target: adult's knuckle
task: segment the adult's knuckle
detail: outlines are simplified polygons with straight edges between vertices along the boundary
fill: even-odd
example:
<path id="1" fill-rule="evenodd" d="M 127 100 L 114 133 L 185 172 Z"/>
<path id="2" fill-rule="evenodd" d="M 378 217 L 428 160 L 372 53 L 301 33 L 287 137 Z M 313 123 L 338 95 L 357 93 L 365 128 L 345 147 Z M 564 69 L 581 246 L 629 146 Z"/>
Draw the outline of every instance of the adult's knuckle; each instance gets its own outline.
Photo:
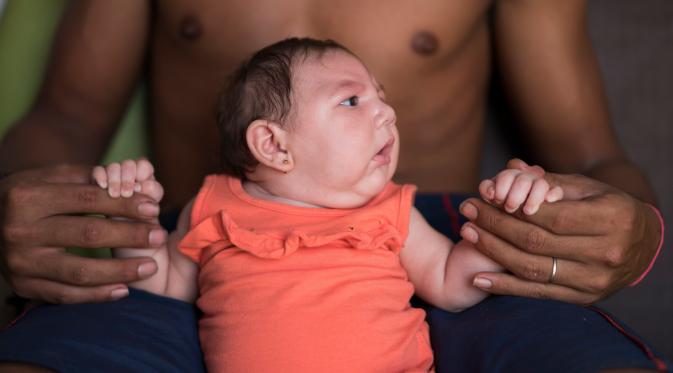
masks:
<path id="1" fill-rule="evenodd" d="M 544 250 L 547 244 L 547 238 L 544 233 L 537 229 L 531 229 L 525 233 L 524 240 L 524 244 L 527 249 L 532 252 L 540 252 Z"/>
<path id="2" fill-rule="evenodd" d="M 76 192 L 76 198 L 79 203 L 85 206 L 90 206 L 94 205 L 98 202 L 99 198 L 99 190 L 92 188 L 84 188 Z"/>
<path id="3" fill-rule="evenodd" d="M 7 204 L 7 208 L 10 210 L 15 210 L 21 208 L 21 205 L 25 207 L 28 202 L 34 199 L 34 188 L 30 185 L 26 183 L 19 183 L 9 188 L 10 189 L 6 192 Z"/>
<path id="4" fill-rule="evenodd" d="M 87 222 L 82 226 L 81 231 L 80 238 L 81 236 L 81 242 L 86 245 L 90 245 L 99 243 L 101 239 L 101 230 L 97 223 L 93 222 Z"/>
<path id="5" fill-rule="evenodd" d="M 611 280 L 609 276 L 605 275 L 595 275 L 591 280 L 588 289 L 591 294 L 600 294 L 604 292 L 611 284 Z"/>
<path id="6" fill-rule="evenodd" d="M 91 278 L 88 271 L 84 266 L 77 266 L 69 271 L 68 276 L 69 280 L 72 284 L 81 285 L 85 285 L 89 284 Z"/>
<path id="7" fill-rule="evenodd" d="M 626 257 L 625 252 L 621 246 L 617 245 L 608 248 L 604 251 L 603 260 L 606 265 L 611 268 L 617 268 L 623 265 Z"/>
<path id="8" fill-rule="evenodd" d="M 540 281 L 543 276 L 541 267 L 536 263 L 528 263 L 523 266 L 523 272 L 521 276 L 527 279 L 534 281 Z"/>
<path id="9" fill-rule="evenodd" d="M 14 253 L 8 253 L 5 260 L 7 270 L 10 277 L 13 275 L 25 272 L 27 268 L 27 261 L 21 256 Z"/>
<path id="10" fill-rule="evenodd" d="M 28 226 L 17 224 L 10 223 L 3 225 L 2 230 L 2 241 L 10 245 L 14 244 L 18 244 L 24 241 L 29 235 L 30 230 Z"/>
<path id="11" fill-rule="evenodd" d="M 548 299 L 549 297 L 547 293 L 542 287 L 538 286 L 532 286 L 528 291 L 528 296 L 532 298 L 539 299 Z"/>

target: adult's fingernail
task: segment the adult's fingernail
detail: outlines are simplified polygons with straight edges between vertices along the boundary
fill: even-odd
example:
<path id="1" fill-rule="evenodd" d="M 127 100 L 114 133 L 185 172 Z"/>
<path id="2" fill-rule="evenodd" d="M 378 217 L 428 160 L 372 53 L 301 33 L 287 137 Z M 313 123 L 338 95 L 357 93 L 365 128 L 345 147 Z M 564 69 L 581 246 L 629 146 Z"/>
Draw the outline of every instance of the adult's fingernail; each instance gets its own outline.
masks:
<path id="1" fill-rule="evenodd" d="M 154 229 L 150 231 L 149 236 L 149 244 L 154 247 L 156 247 L 160 246 L 165 242 L 166 236 L 166 232 L 162 229 Z"/>
<path id="2" fill-rule="evenodd" d="M 478 277 L 474 279 L 473 284 L 475 286 L 482 289 L 490 289 L 492 286 L 492 282 L 486 278 Z"/>
<path id="3" fill-rule="evenodd" d="M 138 267 L 137 272 L 139 277 L 144 278 L 155 273 L 157 269 L 157 267 L 156 263 L 152 261 L 153 262 L 147 262 L 142 264 Z"/>
<path id="4" fill-rule="evenodd" d="M 143 203 L 138 206 L 138 211 L 141 215 L 149 217 L 155 217 L 159 215 L 159 210 L 160 212 L 159 206 L 155 204 L 147 202 Z"/>
<path id="5" fill-rule="evenodd" d="M 110 296 L 110 298 L 113 300 L 117 300 L 125 297 L 128 296 L 129 292 L 127 288 L 118 288 L 111 291 Z"/>
<path id="6" fill-rule="evenodd" d="M 477 231 L 469 225 L 465 224 L 462 228 L 460 232 L 461 237 L 466 240 L 474 244 L 476 244 L 479 238 Z"/>
<path id="7" fill-rule="evenodd" d="M 475 205 L 469 202 L 465 201 L 459 207 L 459 209 L 462 215 L 463 215 L 470 220 L 475 220 L 478 216 L 478 211 Z"/>

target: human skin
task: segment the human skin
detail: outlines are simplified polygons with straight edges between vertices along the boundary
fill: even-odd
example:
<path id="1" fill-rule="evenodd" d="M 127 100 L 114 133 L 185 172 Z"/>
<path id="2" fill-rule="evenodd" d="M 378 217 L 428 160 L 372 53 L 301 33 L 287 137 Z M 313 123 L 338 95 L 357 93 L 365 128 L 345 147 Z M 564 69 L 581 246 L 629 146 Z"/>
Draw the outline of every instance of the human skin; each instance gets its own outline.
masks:
<path id="1" fill-rule="evenodd" d="M 138 205 L 145 203 L 145 217 L 156 214 L 156 208 L 140 195 L 122 202 L 106 200 L 105 193 L 89 185 L 54 185 L 53 180 L 88 183 L 88 172 L 77 167 L 34 169 L 64 163 L 96 164 L 101 157 L 147 61 L 149 70 L 152 120 L 150 127 L 156 171 L 166 190 L 164 210 L 178 209 L 193 195 L 204 175 L 215 170 L 215 123 L 212 115 L 223 78 L 256 49 L 291 35 L 332 38 L 353 49 L 385 88 L 389 104 L 396 108 L 401 141 L 401 153 L 396 181 L 416 183 L 421 192 L 471 192 L 477 189 L 479 159 L 492 52 L 504 79 L 504 85 L 536 161 L 552 172 L 545 175 L 550 184 L 562 186 L 568 200 L 545 206 L 535 216 L 510 215 L 483 201 L 471 199 L 460 210 L 473 220 L 463 230 L 463 236 L 517 276 L 490 272 L 479 276 L 491 282 L 490 292 L 558 299 L 582 304 L 595 302 L 633 281 L 644 271 L 658 246 L 660 232 L 657 217 L 643 202 L 654 202 L 653 192 L 641 172 L 628 161 L 612 130 L 595 57 L 586 33 L 584 1 L 528 0 L 474 1 L 389 2 L 382 9 L 377 1 L 345 1 L 336 8 L 314 1 L 243 3 L 237 4 L 212 0 L 159 2 L 152 8 L 149 1 L 74 1 L 59 31 L 43 88 L 32 110 L 9 132 L 0 147 L 0 170 L 20 171 L 0 181 L 3 272 L 16 292 L 21 296 L 59 302 L 99 301 L 124 296 L 125 283 L 153 274 L 156 267 L 149 258 L 94 262 L 65 255 L 61 247 L 141 246 L 161 245 L 167 234 L 150 223 L 136 224 L 81 217 L 75 220 L 63 213 L 83 212 L 139 218 Z M 548 284 L 552 256 L 560 258 L 556 284 Z M 33 206 L 51 206 L 47 210 L 20 203 L 28 198 Z M 487 22 L 492 7 L 494 23 Z"/>
<path id="2" fill-rule="evenodd" d="M 282 122 L 265 119 L 256 119 L 247 125 L 245 138 L 249 151 L 258 163 L 246 173 L 242 186 L 254 198 L 303 207 L 329 209 L 357 209 L 367 204 L 381 193 L 394 176 L 399 156 L 399 140 L 394 109 L 385 102 L 385 94 L 366 68 L 355 56 L 340 50 L 331 50 L 318 55 L 296 58 L 292 66 L 292 106 Z M 405 269 L 417 295 L 430 304 L 451 312 L 459 312 L 481 301 L 488 294 L 472 286 L 473 275 L 481 271 L 502 271 L 501 267 L 479 252 L 467 240 L 455 244 L 430 226 L 415 208 L 411 212 L 408 229 L 408 237 L 400 254 L 400 263 Z M 192 203 L 182 210 L 178 227 L 169 240 L 173 243 L 159 249 L 115 249 L 115 257 L 150 255 L 158 262 L 159 272 L 149 279 L 133 283 L 132 287 L 193 303 L 197 296 L 197 264 L 179 252 L 177 245 L 188 231 Z M 499 200 L 505 201 L 505 208 L 510 214 L 520 208 L 530 215 L 536 213 L 542 203 L 559 201 L 563 195 L 561 187 L 551 188 L 544 178 L 545 171 L 536 166 L 523 169 L 510 168 L 479 184 L 482 199 L 495 203 Z M 152 165 L 145 159 L 94 167 L 92 179 L 113 198 L 130 197 L 134 193 L 143 193 L 160 202 L 164 191 L 154 177 Z"/>

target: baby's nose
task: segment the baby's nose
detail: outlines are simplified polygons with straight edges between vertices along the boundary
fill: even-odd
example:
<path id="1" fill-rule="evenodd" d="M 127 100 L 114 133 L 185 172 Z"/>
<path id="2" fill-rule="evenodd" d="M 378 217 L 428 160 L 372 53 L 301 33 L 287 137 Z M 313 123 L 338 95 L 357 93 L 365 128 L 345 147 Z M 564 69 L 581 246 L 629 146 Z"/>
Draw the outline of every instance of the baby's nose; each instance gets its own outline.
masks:
<path id="1" fill-rule="evenodd" d="M 394 125 L 396 122 L 396 115 L 394 109 L 390 106 L 384 103 L 383 103 L 377 114 L 376 123 L 377 127 L 381 127 L 389 125 Z"/>

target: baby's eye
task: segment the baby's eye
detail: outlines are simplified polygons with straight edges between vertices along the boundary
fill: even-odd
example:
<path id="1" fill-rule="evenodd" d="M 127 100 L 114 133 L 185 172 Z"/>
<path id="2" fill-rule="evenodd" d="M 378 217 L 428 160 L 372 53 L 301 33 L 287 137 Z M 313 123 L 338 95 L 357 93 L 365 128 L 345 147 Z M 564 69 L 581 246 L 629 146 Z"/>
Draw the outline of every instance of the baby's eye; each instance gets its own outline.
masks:
<path id="1" fill-rule="evenodd" d="M 342 101 L 340 104 L 340 105 L 349 106 L 357 106 L 359 101 L 359 100 L 358 96 L 352 96 L 347 99 Z"/>

